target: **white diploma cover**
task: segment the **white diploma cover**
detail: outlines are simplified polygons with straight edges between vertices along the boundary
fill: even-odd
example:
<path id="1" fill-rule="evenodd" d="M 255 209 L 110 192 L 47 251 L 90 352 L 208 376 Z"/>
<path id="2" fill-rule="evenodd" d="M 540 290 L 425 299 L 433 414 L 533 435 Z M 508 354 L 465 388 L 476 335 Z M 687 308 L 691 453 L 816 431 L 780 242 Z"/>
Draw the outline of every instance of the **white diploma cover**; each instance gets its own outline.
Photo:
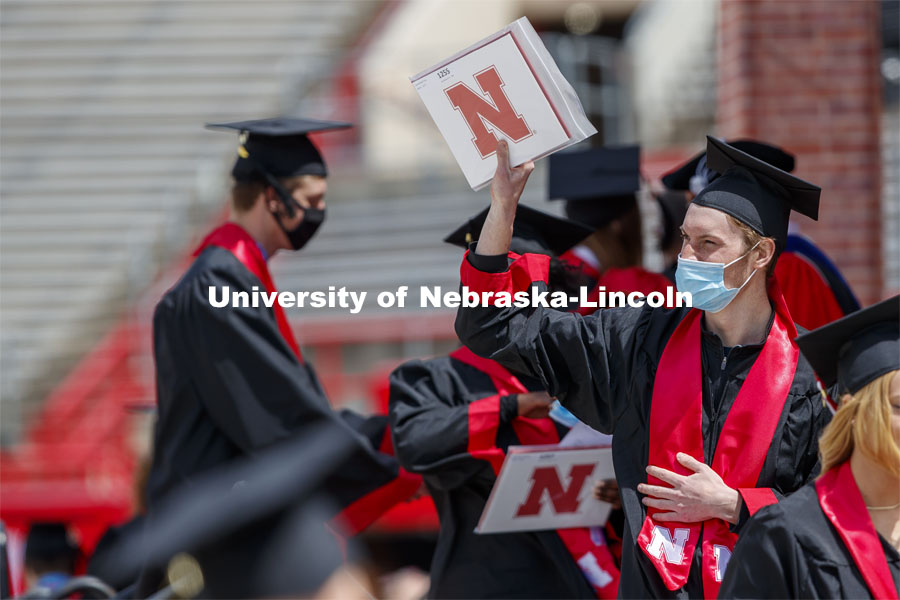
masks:
<path id="1" fill-rule="evenodd" d="M 471 187 L 477 190 L 489 183 L 496 168 L 496 147 L 500 138 L 506 139 L 510 148 L 510 163 L 514 166 L 539 158 L 578 142 L 596 133 L 571 86 L 565 79 L 527 19 L 523 17 L 496 33 L 410 79 L 451 150 Z"/>
<path id="2" fill-rule="evenodd" d="M 507 455 L 476 529 L 476 533 L 493 533 L 515 531 L 544 530 L 605 525 L 611 506 L 593 497 L 593 486 L 596 481 L 615 477 L 610 447 L 568 447 L 561 445 L 510 446 Z"/>

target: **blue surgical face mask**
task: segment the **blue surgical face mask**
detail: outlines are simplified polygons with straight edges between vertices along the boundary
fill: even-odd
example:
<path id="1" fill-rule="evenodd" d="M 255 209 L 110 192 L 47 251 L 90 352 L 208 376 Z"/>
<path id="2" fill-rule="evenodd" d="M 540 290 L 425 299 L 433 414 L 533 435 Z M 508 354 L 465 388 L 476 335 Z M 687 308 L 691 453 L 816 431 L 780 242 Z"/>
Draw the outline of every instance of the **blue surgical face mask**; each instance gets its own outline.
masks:
<path id="1" fill-rule="evenodd" d="M 678 291 L 691 293 L 693 307 L 712 313 L 716 313 L 724 309 L 736 296 L 755 274 L 756 268 L 740 287 L 730 289 L 726 287 L 724 280 L 724 273 L 725 269 L 746 257 L 759 243 L 742 256 L 727 264 L 684 259 L 679 254 L 676 272 L 676 284 Z"/>

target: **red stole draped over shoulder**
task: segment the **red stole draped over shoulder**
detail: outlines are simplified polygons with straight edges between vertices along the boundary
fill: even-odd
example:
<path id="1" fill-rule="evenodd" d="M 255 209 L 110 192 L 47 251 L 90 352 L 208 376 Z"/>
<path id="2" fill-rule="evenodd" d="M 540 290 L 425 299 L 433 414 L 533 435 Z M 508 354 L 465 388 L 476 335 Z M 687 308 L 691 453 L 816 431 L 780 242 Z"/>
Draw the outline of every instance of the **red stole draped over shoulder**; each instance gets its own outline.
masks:
<path id="1" fill-rule="evenodd" d="M 837 531 L 844 544 L 849 551 L 869 590 L 874 598 L 887 598 L 898 599 L 898 591 L 895 587 L 882 545 L 855 480 L 849 460 L 834 467 L 820 477 L 815 484 L 819 503 L 825 515 Z"/>
<path id="2" fill-rule="evenodd" d="M 278 293 L 268 269 L 266 261 L 256 241 L 240 226 L 232 222 L 228 222 L 213 230 L 202 242 L 193 255 L 197 256 L 209 246 L 220 247 L 231 252 L 240 263 L 258 278 L 268 294 Z M 272 306 L 279 330 L 288 345 L 302 364 L 303 358 L 282 306 L 276 301 Z"/>
<path id="3" fill-rule="evenodd" d="M 619 574 L 610 550 L 605 544 L 601 545 L 594 542 L 589 528 L 572 528 L 556 530 L 564 545 L 591 585 L 598 598 L 615 598 L 617 594 Z M 449 354 L 452 358 L 470 366 L 488 375 L 500 396 L 530 392 L 516 377 L 497 362 L 477 356 L 465 346 Z M 554 444 L 560 441 L 555 425 L 550 418 L 533 419 L 517 416 L 512 422 L 512 427 L 521 443 L 527 445 Z M 497 456 L 489 454 L 479 457 L 489 461 L 495 473 L 498 474 L 505 455 L 502 449 L 494 447 L 489 450 Z"/>
<path id="4" fill-rule="evenodd" d="M 796 369 L 799 351 L 792 339 L 798 335 L 777 283 L 773 279 L 768 294 L 775 306 L 775 318 L 762 349 L 750 370 L 726 418 L 710 467 L 733 489 L 755 487 L 779 421 Z M 649 463 L 686 476 L 691 473 L 676 460 L 677 452 L 683 452 L 704 463 L 702 427 L 701 310 L 693 309 L 679 324 L 663 351 L 654 382 L 649 429 Z M 716 597 L 737 537 L 724 520 L 714 519 L 699 523 L 661 523 L 652 518 L 661 510 L 650 507 L 638 537 L 638 545 L 654 565 L 667 588 L 675 591 L 687 583 L 696 545 L 701 542 L 703 594 L 708 597 Z M 648 475 L 648 483 L 661 486 L 668 484 Z"/>

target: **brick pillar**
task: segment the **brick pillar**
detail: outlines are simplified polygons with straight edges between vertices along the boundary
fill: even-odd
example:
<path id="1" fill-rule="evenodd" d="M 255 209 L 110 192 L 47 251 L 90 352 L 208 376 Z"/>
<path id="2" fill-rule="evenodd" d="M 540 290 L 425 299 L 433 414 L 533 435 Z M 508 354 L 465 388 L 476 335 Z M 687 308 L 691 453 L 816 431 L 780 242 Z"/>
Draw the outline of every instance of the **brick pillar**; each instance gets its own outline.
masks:
<path id="1" fill-rule="evenodd" d="M 799 231 L 812 237 L 837 264 L 865 306 L 882 297 L 882 269 L 880 207 L 881 176 L 880 135 L 881 104 L 879 2 L 868 0 L 842 2 L 815 0 L 721 0 L 718 33 L 718 74 L 717 133 L 726 138 L 749 137 L 778 144 L 797 156 L 796 175 L 823 187 L 818 223 L 797 215 L 793 220 Z"/>

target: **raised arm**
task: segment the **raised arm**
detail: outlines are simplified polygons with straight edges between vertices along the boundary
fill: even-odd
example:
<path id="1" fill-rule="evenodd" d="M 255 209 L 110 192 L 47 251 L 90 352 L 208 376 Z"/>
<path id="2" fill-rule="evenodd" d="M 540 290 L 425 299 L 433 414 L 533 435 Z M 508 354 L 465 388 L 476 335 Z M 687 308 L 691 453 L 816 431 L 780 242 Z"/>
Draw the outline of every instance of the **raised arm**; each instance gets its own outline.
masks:
<path id="1" fill-rule="evenodd" d="M 475 353 L 495 360 L 515 372 L 528 374 L 542 380 L 551 396 L 555 396 L 584 421 L 601 431 L 612 432 L 615 423 L 625 406 L 625 393 L 635 349 L 637 328 L 650 314 L 641 309 L 617 309 L 601 311 L 587 317 L 546 308 L 520 307 L 493 306 L 461 307 L 457 312 L 456 331 L 461 341 Z M 529 254 L 521 256 L 508 253 L 518 201 L 533 166 L 530 162 L 515 168 L 509 167 L 507 146 L 502 141 L 497 150 L 498 167 L 491 185 L 491 206 L 474 252 L 468 251 L 461 268 L 461 285 L 473 292 L 521 292 L 536 287 L 538 292 L 547 292 L 548 256 Z"/>
<path id="2" fill-rule="evenodd" d="M 529 177 L 534 168 L 534 163 L 529 161 L 515 168 L 510 166 L 508 146 L 506 140 L 500 140 L 496 152 L 498 164 L 491 186 L 491 205 L 480 235 L 476 253 L 483 256 L 504 255 L 508 254 L 513 231 L 513 225 L 519 200 Z"/>

